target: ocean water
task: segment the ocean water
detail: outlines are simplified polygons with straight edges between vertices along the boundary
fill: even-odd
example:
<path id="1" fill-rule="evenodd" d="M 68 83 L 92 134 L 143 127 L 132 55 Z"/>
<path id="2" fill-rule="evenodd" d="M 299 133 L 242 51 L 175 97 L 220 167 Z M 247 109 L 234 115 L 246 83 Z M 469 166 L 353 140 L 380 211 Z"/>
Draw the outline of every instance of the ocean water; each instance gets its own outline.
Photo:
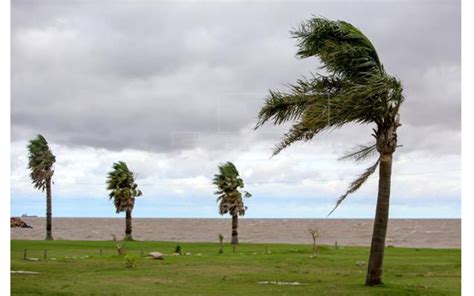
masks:
<path id="1" fill-rule="evenodd" d="M 244 217 L 239 219 L 239 242 L 266 243 L 292 243 L 311 244 L 312 240 L 307 228 L 318 227 L 320 231 L 319 244 L 334 245 L 336 241 L 341 246 L 370 246 L 373 224 L 371 219 L 248 219 Z M 226 242 L 230 240 L 231 228 L 231 219 L 185 218 L 134 218 L 132 229 L 133 237 L 138 240 L 205 242 L 217 242 L 219 233 L 223 234 Z M 390 246 L 409 247 L 447 248 L 461 248 L 461 219 L 391 219 L 389 223 L 386 245 Z M 53 235 L 55 239 L 66 240 L 107 240 L 112 239 L 112 233 L 120 237 L 124 234 L 125 222 L 123 218 L 53 218 Z M 11 228 L 11 239 L 43 239 L 45 235 L 45 218 L 39 217 L 24 217 L 24 221 L 33 227 L 33 229 Z"/>

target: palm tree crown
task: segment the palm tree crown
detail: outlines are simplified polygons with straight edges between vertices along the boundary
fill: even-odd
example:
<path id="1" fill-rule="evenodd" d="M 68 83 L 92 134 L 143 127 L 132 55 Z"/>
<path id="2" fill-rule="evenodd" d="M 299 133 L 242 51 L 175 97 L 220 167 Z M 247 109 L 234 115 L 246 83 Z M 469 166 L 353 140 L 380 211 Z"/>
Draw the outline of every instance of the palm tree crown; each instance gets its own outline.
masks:
<path id="1" fill-rule="evenodd" d="M 244 216 L 247 208 L 243 202 L 242 193 L 237 189 L 245 187 L 243 181 L 239 176 L 239 173 L 234 164 L 230 162 L 226 162 L 226 163 L 218 166 L 219 173 L 214 176 L 213 180 L 213 184 L 217 186 L 218 190 L 214 193 L 218 196 L 217 200 L 219 203 L 219 213 L 222 215 L 228 213 L 232 215 L 237 215 Z M 252 195 L 248 192 L 244 191 L 243 197 L 249 197 Z"/>
<path id="2" fill-rule="evenodd" d="M 113 199 L 116 209 L 116 213 L 133 210 L 135 198 L 142 195 L 142 191 L 138 189 L 138 186 L 135 182 L 135 177 L 133 172 L 129 170 L 129 169 L 125 162 L 120 161 L 113 164 L 113 170 L 108 173 L 107 180 L 107 189 L 110 191 L 109 195 L 110 199 Z"/>
<path id="3" fill-rule="evenodd" d="M 53 166 L 56 160 L 56 159 L 49 147 L 47 142 L 45 138 L 41 135 L 37 135 L 37 137 L 29 142 L 27 147 L 29 152 L 28 159 L 28 167 L 30 170 L 30 176 L 33 184 L 36 189 L 43 191 L 46 189 L 48 181 L 51 179 L 54 173 Z"/>
<path id="4" fill-rule="evenodd" d="M 298 58 L 318 57 L 326 74 L 312 74 L 310 78 L 301 78 L 294 84 L 290 84 L 287 91 L 271 91 L 258 115 L 257 128 L 269 121 L 277 125 L 292 121 L 293 125 L 274 150 L 274 155 L 297 141 L 309 141 L 317 134 L 323 131 L 341 127 L 347 123 L 375 124 L 373 136 L 376 140 L 368 145 L 359 145 L 357 150 L 351 152 L 343 158 L 349 158 L 357 160 L 365 159 L 377 150 L 381 155 L 394 153 L 396 146 L 396 128 L 400 125 L 398 111 L 403 99 L 401 81 L 386 73 L 374 47 L 368 38 L 358 29 L 345 21 L 333 21 L 323 18 L 316 17 L 305 22 L 290 33 L 297 40 Z M 347 195 L 357 190 L 377 168 L 378 160 L 348 187 L 347 192 L 338 199 L 336 207 L 344 200 Z"/>

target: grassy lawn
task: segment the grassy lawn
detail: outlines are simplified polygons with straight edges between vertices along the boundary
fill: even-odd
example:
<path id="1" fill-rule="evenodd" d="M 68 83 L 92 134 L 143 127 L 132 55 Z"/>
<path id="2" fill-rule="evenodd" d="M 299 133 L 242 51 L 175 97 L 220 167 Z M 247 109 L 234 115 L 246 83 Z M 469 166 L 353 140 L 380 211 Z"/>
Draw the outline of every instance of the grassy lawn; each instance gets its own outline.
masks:
<path id="1" fill-rule="evenodd" d="M 11 293 L 15 295 L 261 295 L 460 295 L 461 283 L 461 250 L 390 248 L 386 249 L 384 280 L 386 284 L 380 287 L 367 287 L 363 285 L 367 266 L 358 266 L 357 261 L 367 262 L 369 248 L 357 247 L 343 247 L 338 249 L 326 246 L 320 247 L 317 258 L 311 258 L 311 247 L 307 245 L 267 244 L 269 254 L 265 254 L 264 244 L 240 244 L 234 254 L 230 245 L 225 245 L 223 254 L 218 254 L 218 243 L 180 243 L 183 253 L 190 252 L 191 256 L 166 256 L 164 260 L 151 260 L 141 257 L 141 252 L 159 251 L 164 254 L 172 254 L 177 243 L 173 242 L 130 242 L 126 245 L 127 257 L 134 257 L 135 268 L 126 268 L 126 258 L 117 255 L 113 243 L 109 241 L 11 241 L 11 270 L 36 271 L 39 275 L 11 274 Z M 39 258 L 39 262 L 23 260 L 23 251 L 26 247 L 29 257 Z M 273 283 L 258 283 L 258 282 L 298 282 L 303 285 L 280 285 Z M 48 249 L 48 260 L 43 259 L 43 249 Z M 102 256 L 98 253 L 103 248 Z"/>

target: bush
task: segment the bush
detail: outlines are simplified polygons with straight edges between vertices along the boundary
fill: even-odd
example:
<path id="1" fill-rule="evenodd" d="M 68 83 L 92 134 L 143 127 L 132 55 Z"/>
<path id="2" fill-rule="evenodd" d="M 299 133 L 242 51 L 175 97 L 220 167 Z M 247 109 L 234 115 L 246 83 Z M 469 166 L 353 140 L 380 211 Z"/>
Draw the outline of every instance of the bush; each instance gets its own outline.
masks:
<path id="1" fill-rule="evenodd" d="M 125 264 L 126 268 L 135 268 L 136 266 L 135 261 L 135 257 L 128 255 L 126 255 L 125 258 Z"/>

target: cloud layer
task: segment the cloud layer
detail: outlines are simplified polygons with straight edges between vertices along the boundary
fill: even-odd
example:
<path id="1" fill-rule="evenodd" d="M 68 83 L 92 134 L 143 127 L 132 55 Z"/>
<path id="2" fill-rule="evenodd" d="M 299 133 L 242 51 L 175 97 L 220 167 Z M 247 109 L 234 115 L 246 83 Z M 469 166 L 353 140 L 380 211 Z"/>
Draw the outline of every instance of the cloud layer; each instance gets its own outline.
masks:
<path id="1" fill-rule="evenodd" d="M 253 132 L 257 113 L 269 89 L 282 88 L 304 75 L 318 71 L 317 59 L 295 59 L 295 45 L 288 31 L 313 14 L 348 21 L 359 27 L 373 42 L 387 70 L 401 79 L 405 88 L 406 101 L 401 111 L 403 125 L 399 133 L 402 147 L 398 153 L 394 167 L 403 167 L 397 180 L 404 190 L 394 187 L 394 194 L 404 203 L 426 200 L 427 204 L 440 204 L 437 213 L 448 207 L 454 217 L 458 214 L 460 199 L 460 1 L 304 2 L 249 3 L 120 1 L 22 1 L 12 1 L 12 99 L 11 103 L 12 153 L 12 211 L 19 210 L 30 196 L 37 194 L 29 187 L 24 157 L 26 141 L 38 133 L 43 134 L 54 145 L 58 157 L 57 176 L 58 195 L 71 198 L 81 196 L 93 198 L 105 195 L 102 178 L 114 160 L 127 159 L 140 174 L 141 181 L 152 189 L 148 196 L 179 197 L 192 204 L 194 195 L 207 200 L 212 193 L 209 181 L 218 162 L 228 160 L 236 160 L 261 198 L 260 207 L 275 207 L 274 215 L 285 215 L 281 205 L 288 203 L 295 208 L 294 213 L 303 213 L 304 203 L 325 203 L 324 212 L 344 189 L 351 177 L 362 169 L 351 164 L 335 162 L 337 156 L 352 146 L 370 140 L 370 126 L 351 126 L 344 130 L 322 135 L 309 144 L 296 145 L 269 161 L 271 150 L 287 127 L 269 127 Z M 374 196 L 375 182 L 371 182 L 358 196 Z M 373 205 L 373 199 L 358 198 L 353 205 Z M 363 215 L 371 215 L 371 208 L 363 208 Z"/>

